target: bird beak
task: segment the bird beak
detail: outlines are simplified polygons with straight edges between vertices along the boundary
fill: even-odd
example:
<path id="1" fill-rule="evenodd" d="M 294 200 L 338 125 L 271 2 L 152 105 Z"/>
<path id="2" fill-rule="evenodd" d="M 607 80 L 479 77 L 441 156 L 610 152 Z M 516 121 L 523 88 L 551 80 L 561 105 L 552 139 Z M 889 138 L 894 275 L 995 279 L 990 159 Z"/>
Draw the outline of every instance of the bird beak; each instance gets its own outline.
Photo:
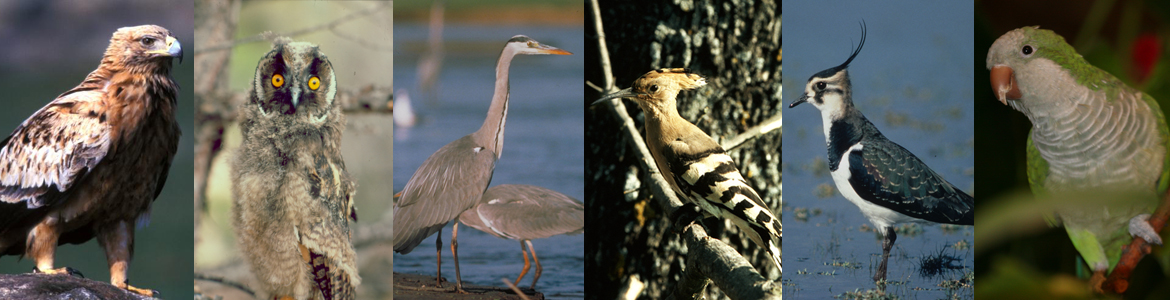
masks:
<path id="1" fill-rule="evenodd" d="M 535 43 L 536 45 L 532 47 L 535 51 L 535 53 L 540 54 L 565 55 L 571 55 L 572 53 L 558 48 L 546 45 L 539 43 Z"/>
<path id="2" fill-rule="evenodd" d="M 807 101 L 809 97 L 807 93 L 806 94 L 802 94 L 802 96 L 798 99 L 797 100 L 792 102 L 789 106 L 789 108 L 792 108 L 800 104 L 807 102 Z"/>
<path id="3" fill-rule="evenodd" d="M 173 37 L 169 36 L 165 40 L 167 48 L 163 49 L 147 51 L 146 53 L 153 54 L 157 54 L 161 56 L 176 57 L 178 58 L 180 63 L 182 62 L 183 53 L 181 43 Z"/>
<path id="4" fill-rule="evenodd" d="M 632 92 L 632 88 L 627 88 L 611 94 L 606 95 L 592 103 L 591 106 L 596 105 L 604 101 L 616 98 L 634 98 L 638 96 L 636 93 Z"/>
<path id="5" fill-rule="evenodd" d="M 1020 100 L 1022 97 L 1022 93 L 1014 76 L 1014 72 L 1012 68 L 1005 65 L 1000 64 L 994 66 L 991 70 L 990 79 L 993 91 L 994 91 L 998 100 L 1005 105 L 1007 100 Z"/>

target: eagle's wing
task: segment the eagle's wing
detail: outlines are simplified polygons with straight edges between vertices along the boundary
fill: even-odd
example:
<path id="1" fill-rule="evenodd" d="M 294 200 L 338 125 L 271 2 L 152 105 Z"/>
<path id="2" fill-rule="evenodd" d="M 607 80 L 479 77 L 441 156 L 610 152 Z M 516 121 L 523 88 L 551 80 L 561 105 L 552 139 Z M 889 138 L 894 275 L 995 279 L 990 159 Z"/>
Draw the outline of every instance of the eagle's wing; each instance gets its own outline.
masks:
<path id="1" fill-rule="evenodd" d="M 107 108 L 102 101 L 103 93 L 97 90 L 66 93 L 38 111 L 20 125 L 13 133 L 0 143 L 0 188 L 0 202 L 9 203 L 26 202 L 29 209 L 55 204 L 65 192 L 93 169 L 106 155 L 111 144 L 111 129 L 107 119 Z"/>

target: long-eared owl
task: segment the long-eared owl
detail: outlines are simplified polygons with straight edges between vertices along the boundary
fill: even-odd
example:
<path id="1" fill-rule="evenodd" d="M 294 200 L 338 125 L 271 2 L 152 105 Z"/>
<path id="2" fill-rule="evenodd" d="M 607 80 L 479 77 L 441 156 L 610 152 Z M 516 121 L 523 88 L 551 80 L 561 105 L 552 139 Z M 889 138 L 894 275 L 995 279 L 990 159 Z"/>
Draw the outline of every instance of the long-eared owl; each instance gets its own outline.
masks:
<path id="1" fill-rule="evenodd" d="M 238 109 L 238 118 L 243 139 L 231 163 L 233 205 L 232 216 L 239 248 L 264 291 L 271 297 L 342 299 L 353 299 L 359 279 L 349 225 L 357 217 L 352 200 L 356 185 L 346 170 L 339 148 L 345 123 L 340 107 L 335 103 L 336 87 L 335 73 L 328 59 L 315 44 L 279 39 L 259 61 L 248 101 Z"/>

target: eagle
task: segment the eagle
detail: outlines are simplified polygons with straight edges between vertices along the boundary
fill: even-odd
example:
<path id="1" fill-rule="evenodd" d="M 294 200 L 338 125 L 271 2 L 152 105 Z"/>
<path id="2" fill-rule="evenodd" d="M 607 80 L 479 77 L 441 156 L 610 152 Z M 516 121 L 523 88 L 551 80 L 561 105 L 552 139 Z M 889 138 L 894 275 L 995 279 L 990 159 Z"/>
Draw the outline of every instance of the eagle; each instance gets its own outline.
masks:
<path id="1" fill-rule="evenodd" d="M 181 134 L 175 115 L 178 86 L 170 75 L 173 58 L 182 58 L 182 48 L 170 31 L 155 24 L 121 28 L 115 31 L 97 69 L 87 75 L 79 85 L 63 93 L 28 118 L 0 143 L 0 255 L 30 256 L 36 262 L 35 273 L 80 275 L 69 267 L 54 268 L 54 249 L 61 244 L 81 244 L 95 237 L 106 253 L 112 285 L 146 296 L 157 296 L 157 291 L 129 286 L 127 274 L 133 250 L 135 229 L 148 223 L 152 204 L 164 186 Z"/>

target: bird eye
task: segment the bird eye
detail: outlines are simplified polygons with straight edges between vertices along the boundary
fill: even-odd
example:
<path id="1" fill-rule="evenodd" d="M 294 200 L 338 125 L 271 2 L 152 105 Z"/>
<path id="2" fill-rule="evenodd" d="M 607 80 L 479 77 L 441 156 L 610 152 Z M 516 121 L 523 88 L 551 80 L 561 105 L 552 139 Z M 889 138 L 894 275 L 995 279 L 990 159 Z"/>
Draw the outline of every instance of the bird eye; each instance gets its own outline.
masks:
<path id="1" fill-rule="evenodd" d="M 652 93 L 656 93 L 659 89 L 660 88 L 656 85 L 652 85 L 648 90 Z"/>
<path id="2" fill-rule="evenodd" d="M 308 85 L 310 89 L 315 91 L 316 90 L 320 87 L 320 79 L 316 76 L 312 76 L 308 82 Z"/>
<path id="3" fill-rule="evenodd" d="M 1024 45 L 1021 50 L 1021 54 L 1022 53 L 1024 57 L 1027 57 L 1034 53 L 1034 50 L 1032 46 L 1030 45 Z"/>
<path id="4" fill-rule="evenodd" d="M 824 82 L 817 82 L 815 86 L 817 90 L 823 90 L 826 88 L 827 84 Z"/>
<path id="5" fill-rule="evenodd" d="M 284 85 L 284 77 L 280 74 L 274 74 L 271 79 L 271 82 L 273 86 L 278 88 Z"/>
<path id="6" fill-rule="evenodd" d="M 155 38 L 149 37 L 145 37 L 141 39 L 141 43 L 145 46 L 152 46 L 156 40 Z"/>

